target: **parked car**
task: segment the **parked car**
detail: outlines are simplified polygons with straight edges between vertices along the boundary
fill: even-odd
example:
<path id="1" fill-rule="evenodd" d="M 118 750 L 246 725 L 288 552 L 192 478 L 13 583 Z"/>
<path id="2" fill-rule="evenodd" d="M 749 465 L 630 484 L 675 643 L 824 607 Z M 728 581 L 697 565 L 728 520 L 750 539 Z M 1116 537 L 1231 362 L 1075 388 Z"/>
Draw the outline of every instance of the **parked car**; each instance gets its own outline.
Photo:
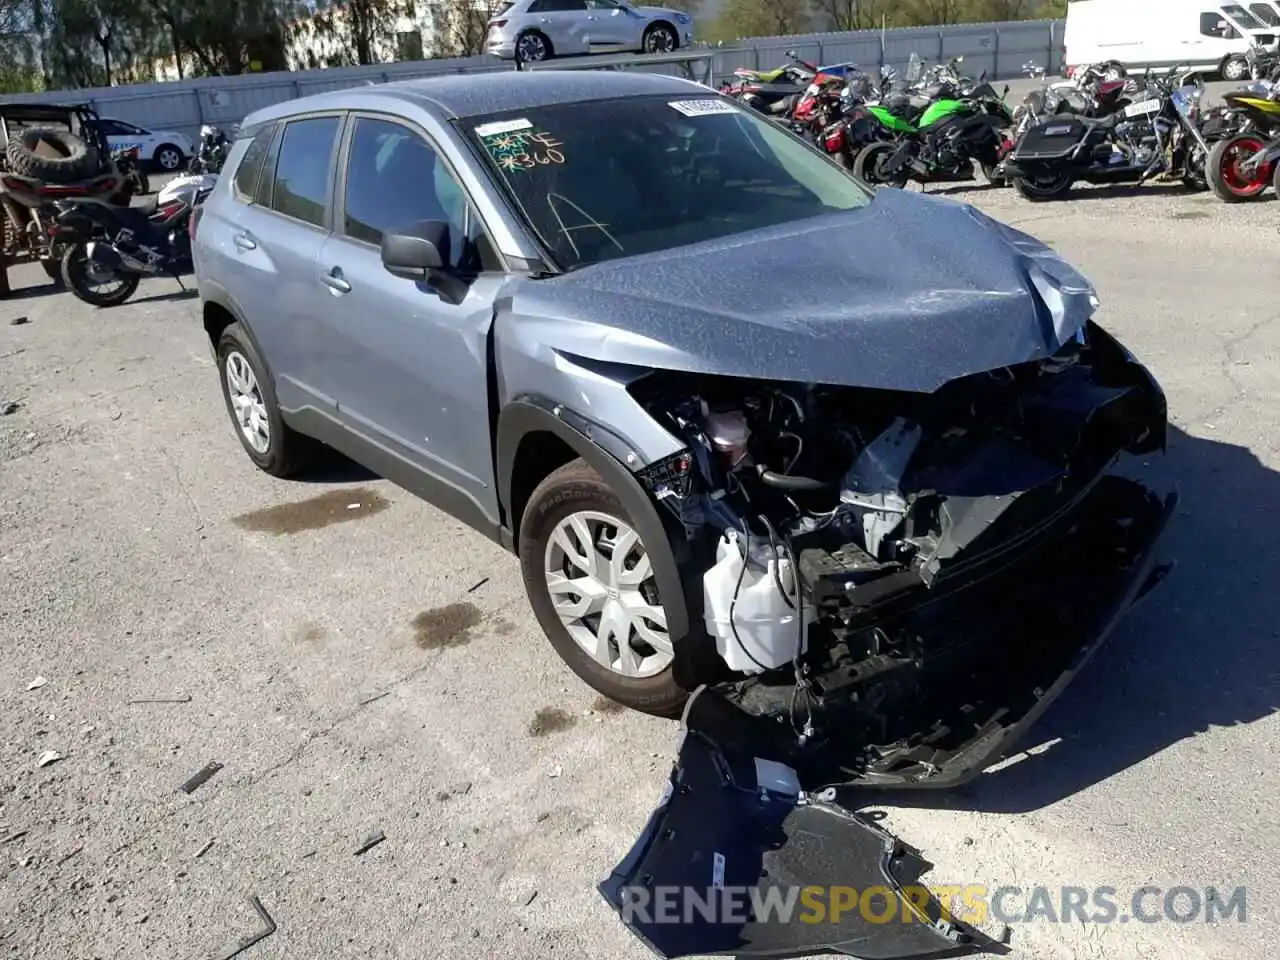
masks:
<path id="1" fill-rule="evenodd" d="M 711 863 L 717 837 L 776 850 L 787 834 L 758 810 L 760 792 L 785 780 L 813 791 L 830 782 L 946 786 L 980 773 L 1045 709 L 1128 608 L 1161 580 L 1155 547 L 1177 500 L 1162 474 L 1167 418 L 1163 392 L 1142 365 L 1096 322 L 1092 286 L 1043 244 L 956 201 L 889 189 L 873 193 L 809 144 L 763 116 L 693 82 L 640 72 L 541 71 L 449 76 L 328 93 L 278 104 L 248 116 L 193 231 L 196 275 L 226 407 L 243 451 L 266 473 L 293 476 L 327 443 L 515 552 L 534 614 L 554 649 L 588 685 L 627 706 L 671 716 L 689 707 L 680 764 L 698 786 L 665 800 L 681 849 L 664 855 L 665 830 L 622 868 L 676 886 L 681 864 Z M 846 813 L 823 832 L 822 857 L 797 856 L 786 882 L 802 886 L 828 863 L 859 883 L 913 882 L 886 866 L 886 841 Z M 865 956 L 931 955 L 957 945 L 952 924 L 872 925 L 852 910 L 840 931 L 787 929 L 785 937 L 845 936 Z M 643 931 L 664 956 L 725 952 L 739 945 L 722 928 Z M 757 955 L 807 955 L 820 945 L 786 941 Z M 746 750 L 747 765 L 718 767 L 708 752 Z M 751 884 L 747 856 L 731 862 L 728 883 Z M 686 806 L 708 803 L 724 815 L 708 821 Z M 601 890 L 618 907 L 627 876 Z M 730 775 L 745 791 L 717 794 Z"/>
<path id="2" fill-rule="evenodd" d="M 622 0 L 506 0 L 489 20 L 486 51 L 503 59 L 536 62 L 558 56 L 629 52 L 670 53 L 693 44 L 693 19 L 684 12 L 658 7 L 634 6 Z"/>
<path id="3" fill-rule="evenodd" d="M 104 118 L 98 120 L 112 149 L 136 147 L 142 160 L 153 164 L 154 168 L 166 172 L 172 172 L 182 169 L 185 162 L 194 152 L 194 145 L 190 137 L 177 131 L 148 129 L 116 119 Z"/>

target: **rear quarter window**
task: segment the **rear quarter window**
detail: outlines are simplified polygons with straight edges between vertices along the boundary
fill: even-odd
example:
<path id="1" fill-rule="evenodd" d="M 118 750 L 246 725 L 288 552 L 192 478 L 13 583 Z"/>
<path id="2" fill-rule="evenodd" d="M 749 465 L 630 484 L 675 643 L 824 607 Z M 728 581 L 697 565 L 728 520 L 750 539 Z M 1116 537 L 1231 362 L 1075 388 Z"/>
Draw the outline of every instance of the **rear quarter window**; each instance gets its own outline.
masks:
<path id="1" fill-rule="evenodd" d="M 268 124 L 255 135 L 243 155 L 234 175 L 233 190 L 236 199 L 246 203 L 254 202 L 263 162 L 269 152 L 276 125 Z"/>

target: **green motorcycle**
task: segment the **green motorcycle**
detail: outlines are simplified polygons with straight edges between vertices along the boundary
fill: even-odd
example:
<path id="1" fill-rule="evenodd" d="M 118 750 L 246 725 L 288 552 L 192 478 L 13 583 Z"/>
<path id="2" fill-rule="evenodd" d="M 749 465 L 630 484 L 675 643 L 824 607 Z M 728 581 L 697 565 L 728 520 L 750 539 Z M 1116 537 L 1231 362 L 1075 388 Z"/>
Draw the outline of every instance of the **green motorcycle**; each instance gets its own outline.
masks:
<path id="1" fill-rule="evenodd" d="M 1007 133 L 1013 124 L 1012 114 L 1005 103 L 1008 85 L 999 96 L 984 79 L 962 95 L 952 87 L 922 106 L 917 119 L 911 120 L 912 103 L 898 104 L 888 103 L 868 110 L 882 126 L 882 136 L 859 151 L 853 172 L 869 184 L 903 188 L 911 180 L 923 183 L 971 181 L 975 179 L 974 163 L 978 163 L 989 182 L 1002 183 L 995 169 L 1013 144 Z"/>

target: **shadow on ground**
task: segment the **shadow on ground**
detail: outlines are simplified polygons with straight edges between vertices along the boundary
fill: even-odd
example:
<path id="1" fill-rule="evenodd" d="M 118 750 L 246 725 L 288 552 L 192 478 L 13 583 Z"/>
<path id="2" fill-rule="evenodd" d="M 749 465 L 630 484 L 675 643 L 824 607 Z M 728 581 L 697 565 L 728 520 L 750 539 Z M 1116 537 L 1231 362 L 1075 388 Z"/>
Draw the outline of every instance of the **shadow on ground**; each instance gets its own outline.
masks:
<path id="1" fill-rule="evenodd" d="M 1170 429 L 1170 459 L 1180 487 L 1180 505 L 1163 542 L 1162 555 L 1176 559 L 1179 566 L 1157 590 L 1129 613 L 1080 675 L 1021 742 L 1022 749 L 1058 740 L 1046 749 L 985 774 L 955 791 L 858 791 L 848 797 L 862 805 L 962 809 L 1006 813 L 1028 812 L 1064 799 L 1212 727 L 1253 723 L 1280 709 L 1280 590 L 1280 518 L 1273 506 L 1280 501 L 1280 474 L 1264 466 L 1248 448 L 1198 438 Z"/>

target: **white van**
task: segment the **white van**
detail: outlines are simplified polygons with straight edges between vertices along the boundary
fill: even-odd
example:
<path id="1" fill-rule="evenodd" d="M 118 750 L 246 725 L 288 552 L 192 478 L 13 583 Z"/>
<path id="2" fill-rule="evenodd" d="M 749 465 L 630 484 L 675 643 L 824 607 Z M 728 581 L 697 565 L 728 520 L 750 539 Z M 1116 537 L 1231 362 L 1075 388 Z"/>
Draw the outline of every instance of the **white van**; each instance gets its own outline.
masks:
<path id="1" fill-rule="evenodd" d="M 1280 34 L 1280 0 L 1240 0 L 1219 5 L 1205 0 L 1069 0 L 1065 33 L 1066 61 L 1069 71 L 1075 67 L 1115 59 L 1131 70 L 1150 67 L 1154 70 L 1182 65 L 1220 73 L 1226 80 L 1241 80 L 1249 74 L 1245 54 L 1252 42 L 1271 49 Z"/>

